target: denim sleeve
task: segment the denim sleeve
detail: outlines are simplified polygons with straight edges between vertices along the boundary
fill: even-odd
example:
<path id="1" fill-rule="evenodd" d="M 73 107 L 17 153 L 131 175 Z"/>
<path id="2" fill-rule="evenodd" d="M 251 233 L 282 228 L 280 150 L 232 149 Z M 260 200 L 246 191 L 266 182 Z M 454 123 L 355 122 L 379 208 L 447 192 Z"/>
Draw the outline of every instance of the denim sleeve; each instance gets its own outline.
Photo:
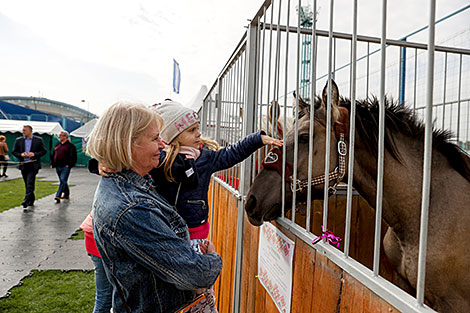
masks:
<path id="1" fill-rule="evenodd" d="M 117 225 L 115 235 L 117 240 L 125 251 L 139 263 L 153 272 L 162 280 L 175 286 L 181 290 L 194 290 L 200 288 L 208 288 L 214 284 L 222 269 L 222 261 L 219 255 L 215 253 L 203 255 L 198 254 L 190 247 L 189 240 L 179 237 L 170 227 L 170 223 L 175 223 L 176 219 L 169 221 L 158 208 L 148 208 L 142 205 L 137 205 L 127 210 L 121 217 Z M 186 232 L 188 228 L 184 227 L 179 230 Z"/>
<path id="2" fill-rule="evenodd" d="M 229 168 L 236 164 L 241 162 L 250 156 L 255 151 L 263 146 L 261 135 L 265 135 L 265 131 L 259 131 L 249 135 L 243 139 L 236 143 L 225 148 L 220 149 L 214 154 L 213 161 L 213 172 Z"/>

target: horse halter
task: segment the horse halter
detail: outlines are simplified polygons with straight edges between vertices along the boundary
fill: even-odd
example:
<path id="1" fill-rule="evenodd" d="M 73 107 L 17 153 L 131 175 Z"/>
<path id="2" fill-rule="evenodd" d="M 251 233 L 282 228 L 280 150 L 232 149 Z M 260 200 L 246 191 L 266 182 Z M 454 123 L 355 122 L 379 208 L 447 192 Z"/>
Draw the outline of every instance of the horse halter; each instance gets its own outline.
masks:
<path id="1" fill-rule="evenodd" d="M 338 184 L 344 177 L 346 170 L 346 165 L 347 145 L 345 140 L 348 135 L 348 120 L 349 114 L 348 110 L 344 108 L 341 108 L 342 117 L 341 122 L 337 122 L 335 126 L 336 137 L 338 138 L 337 148 L 338 156 L 338 165 L 333 172 L 330 172 L 328 176 L 328 185 L 331 181 L 335 181 L 333 185 L 329 187 L 329 194 L 336 194 L 336 187 Z M 282 151 L 278 148 L 272 148 L 266 156 L 262 167 L 276 170 L 282 178 Z M 285 165 L 285 179 L 290 185 L 291 192 L 302 192 L 309 184 L 308 179 L 297 179 L 294 183 L 293 178 L 293 164 L 286 160 Z M 325 175 L 320 175 L 312 178 L 310 185 L 313 186 L 323 184 L 326 182 Z"/>

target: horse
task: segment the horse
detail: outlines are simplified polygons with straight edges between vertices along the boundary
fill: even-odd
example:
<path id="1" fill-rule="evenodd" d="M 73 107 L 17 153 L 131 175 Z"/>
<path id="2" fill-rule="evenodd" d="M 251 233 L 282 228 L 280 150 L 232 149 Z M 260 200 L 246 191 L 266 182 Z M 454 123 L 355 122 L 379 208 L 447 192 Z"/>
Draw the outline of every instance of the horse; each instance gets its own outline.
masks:
<path id="1" fill-rule="evenodd" d="M 425 302 L 438 312 L 470 312 L 470 258 L 466 255 L 467 245 L 470 241 L 470 157 L 451 141 L 451 133 L 443 130 L 433 130 L 431 186 L 429 210 L 425 294 Z M 409 292 L 416 292 L 417 280 L 422 184 L 423 180 L 424 125 L 411 110 L 386 98 L 385 111 L 383 196 L 383 218 L 389 227 L 383 240 L 384 253 L 399 275 L 398 285 Z M 314 129 L 312 163 L 312 176 L 317 177 L 324 175 L 325 161 L 327 86 L 325 86 L 321 97 L 316 97 L 313 107 L 299 99 L 298 139 L 293 129 L 286 136 L 286 186 L 290 185 L 297 190 L 298 199 L 307 197 L 305 185 L 292 182 L 292 166 L 294 155 L 294 141 L 298 140 L 298 155 L 297 170 L 299 181 L 307 181 L 310 117 L 310 110 L 314 109 Z M 354 161 L 353 186 L 371 207 L 375 207 L 377 185 L 378 131 L 379 101 L 375 98 L 356 101 L 355 157 Z M 282 153 L 277 150 L 267 155 L 263 168 L 256 177 L 247 195 L 245 209 L 250 223 L 256 226 L 281 216 L 281 171 Z M 332 125 L 331 130 L 330 173 L 335 172 L 335 168 L 341 161 L 341 154 L 336 151 L 337 144 L 346 145 L 349 126 L 348 114 L 351 108 L 351 101 L 340 96 L 334 80 L 331 87 Z M 341 172 L 332 179 L 323 179 L 322 183 L 312 186 L 312 199 L 322 199 L 325 180 L 333 188 L 341 179 Z M 286 188 L 286 204 L 291 203 L 292 195 L 290 188 Z M 346 178 L 348 173 L 347 156 L 342 177 Z"/>
<path id="2" fill-rule="evenodd" d="M 292 116 L 286 116 L 286 123 L 284 126 L 284 116 L 281 112 L 280 106 L 277 101 L 273 100 L 270 104 L 268 114 L 262 114 L 261 119 L 261 124 L 259 130 L 265 131 L 267 135 L 280 139 L 283 139 L 283 132 L 287 133 L 291 130 L 294 119 Z"/>

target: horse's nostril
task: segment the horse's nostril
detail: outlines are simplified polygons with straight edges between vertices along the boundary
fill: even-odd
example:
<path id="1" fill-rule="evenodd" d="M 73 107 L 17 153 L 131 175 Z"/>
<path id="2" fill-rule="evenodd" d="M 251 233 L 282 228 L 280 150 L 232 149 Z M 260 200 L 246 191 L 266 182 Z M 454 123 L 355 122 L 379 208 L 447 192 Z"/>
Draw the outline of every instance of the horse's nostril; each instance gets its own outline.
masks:
<path id="1" fill-rule="evenodd" d="M 256 197 L 254 195 L 250 195 L 246 203 L 245 207 L 247 211 L 248 212 L 252 211 L 255 207 L 256 209 Z"/>

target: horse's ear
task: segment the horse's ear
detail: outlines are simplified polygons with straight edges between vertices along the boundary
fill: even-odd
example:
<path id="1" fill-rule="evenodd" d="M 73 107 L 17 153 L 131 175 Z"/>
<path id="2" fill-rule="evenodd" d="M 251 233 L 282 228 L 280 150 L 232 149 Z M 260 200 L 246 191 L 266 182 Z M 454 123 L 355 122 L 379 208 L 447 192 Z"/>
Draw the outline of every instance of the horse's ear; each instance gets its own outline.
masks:
<path id="1" fill-rule="evenodd" d="M 336 121 L 339 115 L 338 106 L 339 108 L 339 93 L 338 88 L 334 80 L 332 78 L 331 83 L 332 83 L 331 90 L 331 101 L 332 111 L 333 121 Z M 323 90 L 322 95 L 322 103 L 321 105 L 326 108 L 328 96 L 328 83 L 327 81 Z"/>
<path id="2" fill-rule="evenodd" d="M 298 102 L 299 104 L 299 118 L 306 114 L 308 114 L 310 109 L 310 105 L 303 100 L 302 97 L 299 96 Z M 294 112 L 295 114 L 296 100 L 297 96 L 295 92 L 295 90 L 293 94 L 294 98 Z"/>
<path id="3" fill-rule="evenodd" d="M 274 122 L 277 122 L 280 116 L 280 109 L 279 105 L 277 101 L 273 100 L 271 103 L 269 110 L 269 120 L 273 123 L 273 118 L 277 119 Z"/>

